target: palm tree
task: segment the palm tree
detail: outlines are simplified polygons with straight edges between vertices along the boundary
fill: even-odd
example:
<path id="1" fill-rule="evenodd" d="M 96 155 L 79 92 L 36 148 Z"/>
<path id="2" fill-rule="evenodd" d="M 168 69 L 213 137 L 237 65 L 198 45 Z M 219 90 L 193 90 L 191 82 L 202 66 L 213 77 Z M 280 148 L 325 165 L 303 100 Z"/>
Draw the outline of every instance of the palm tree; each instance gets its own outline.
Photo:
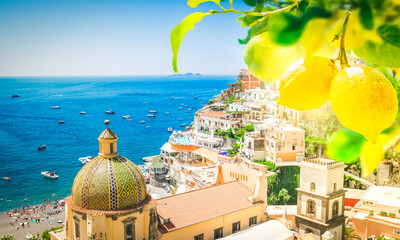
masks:
<path id="1" fill-rule="evenodd" d="M 362 240 L 362 238 L 358 235 L 356 234 L 355 229 L 346 226 L 345 229 L 345 240 Z"/>

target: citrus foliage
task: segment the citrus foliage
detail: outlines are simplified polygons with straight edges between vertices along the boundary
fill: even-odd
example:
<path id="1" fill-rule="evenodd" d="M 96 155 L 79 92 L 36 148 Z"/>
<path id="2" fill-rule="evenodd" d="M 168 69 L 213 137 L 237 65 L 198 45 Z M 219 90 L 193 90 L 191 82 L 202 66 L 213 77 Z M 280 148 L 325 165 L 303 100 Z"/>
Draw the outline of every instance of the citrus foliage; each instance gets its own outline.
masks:
<path id="1" fill-rule="evenodd" d="M 241 11 L 234 8 L 234 1 L 202 0 L 188 0 L 188 6 L 195 7 L 204 2 L 214 2 L 219 11 L 211 9 L 206 13 L 195 13 L 190 15 L 174 28 L 171 34 L 171 45 L 173 52 L 173 70 L 177 72 L 177 55 L 180 44 L 186 32 L 207 15 L 231 13 L 241 14 L 238 19 L 242 27 L 248 27 L 248 35 L 238 42 L 247 45 L 244 54 L 244 60 L 251 72 L 263 81 L 270 82 L 281 80 L 280 91 L 281 95 L 280 104 L 301 111 L 317 108 L 330 99 L 337 118 L 347 128 L 333 134 L 328 144 L 328 155 L 339 161 L 352 162 L 360 157 L 365 175 L 374 170 L 382 158 L 384 151 L 393 146 L 400 146 L 398 126 L 400 125 L 398 110 L 400 91 L 399 78 L 395 75 L 400 72 L 400 2 L 395 0 L 343 0 L 339 1 L 323 0 L 241 0 L 248 5 L 249 10 Z M 348 62 L 348 54 L 359 61 Z M 332 70 L 334 65 L 341 67 L 336 71 Z M 317 55 L 320 61 L 312 61 Z M 361 66 L 354 66 L 361 62 Z M 308 61 L 310 66 L 305 66 Z"/>

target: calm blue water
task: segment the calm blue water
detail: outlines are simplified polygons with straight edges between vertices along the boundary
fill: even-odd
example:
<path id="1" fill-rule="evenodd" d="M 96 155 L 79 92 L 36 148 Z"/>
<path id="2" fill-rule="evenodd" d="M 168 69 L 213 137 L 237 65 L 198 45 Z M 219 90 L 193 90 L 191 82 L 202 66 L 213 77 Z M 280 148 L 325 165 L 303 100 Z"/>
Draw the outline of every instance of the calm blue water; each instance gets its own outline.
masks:
<path id="1" fill-rule="evenodd" d="M 227 83 L 236 81 L 235 76 L 217 77 L 127 77 L 107 78 L 103 77 L 69 78 L 0 78 L 0 212 L 27 204 L 38 203 L 54 194 L 58 197 L 68 196 L 75 176 L 82 166 L 77 158 L 87 156 L 96 156 L 98 152 L 98 136 L 105 128 L 104 121 L 106 117 L 104 111 L 111 109 L 117 114 L 108 116 L 111 122 L 110 128 L 118 135 L 118 152 L 137 164 L 142 164 L 142 157 L 159 154 L 160 148 L 168 139 L 169 133 L 166 128 L 180 129 L 182 123 L 190 124 L 195 111 L 201 107 L 200 101 L 206 103 L 212 97 L 227 87 Z M 40 173 L 45 170 L 57 171 L 59 179 L 45 179 Z M 150 109 L 155 109 L 159 112 L 156 118 L 145 117 Z M 37 151 L 37 145 L 46 144 L 47 150 Z M 122 118 L 123 115 L 130 115 L 133 121 L 128 121 Z M 19 94 L 21 98 L 10 98 L 10 94 Z M 188 107 L 197 107 L 189 113 L 185 113 Z M 5 176 L 11 177 L 11 182 L 1 180 Z M 86 111 L 88 115 L 80 115 L 79 111 Z M 64 120 L 66 124 L 58 124 L 58 120 Z M 140 120 L 145 120 L 147 124 L 138 124 Z M 62 109 L 50 109 L 57 105 Z M 184 110 L 177 110 L 181 106 Z M 164 112 L 171 112 L 166 116 Z M 180 104 L 188 105 L 187 108 Z"/>

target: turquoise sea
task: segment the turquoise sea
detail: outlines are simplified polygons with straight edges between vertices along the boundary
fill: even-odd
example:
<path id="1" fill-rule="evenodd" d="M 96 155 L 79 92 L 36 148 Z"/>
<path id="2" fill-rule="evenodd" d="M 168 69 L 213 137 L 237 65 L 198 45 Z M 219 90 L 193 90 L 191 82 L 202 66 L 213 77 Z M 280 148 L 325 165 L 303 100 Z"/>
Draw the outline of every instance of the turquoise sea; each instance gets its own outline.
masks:
<path id="1" fill-rule="evenodd" d="M 190 124 L 196 111 L 211 98 L 227 87 L 227 83 L 236 82 L 236 76 L 173 77 L 167 76 L 137 77 L 92 77 L 0 78 L 0 212 L 30 204 L 41 203 L 44 198 L 52 198 L 53 194 L 58 198 L 68 197 L 75 176 L 82 166 L 77 158 L 88 156 L 96 156 L 98 152 L 98 135 L 105 129 L 104 120 L 108 118 L 111 122 L 110 127 L 118 136 L 118 152 L 137 164 L 142 164 L 142 157 L 159 154 L 160 148 L 169 138 L 168 127 L 183 130 L 182 123 Z M 46 170 L 54 171 L 59 175 L 59 179 L 45 179 L 40 173 Z M 150 109 L 156 109 L 158 113 L 156 118 L 145 117 Z M 38 152 L 37 147 L 44 143 L 48 148 Z M 105 110 L 113 110 L 116 114 L 106 116 Z M 133 121 L 128 121 L 122 118 L 123 115 L 130 115 Z M 10 94 L 19 94 L 20 98 L 11 98 Z M 11 177 L 11 181 L 2 180 L 6 176 Z M 52 109 L 51 106 L 60 106 L 62 109 Z M 195 107 L 189 114 L 185 110 Z M 81 115 L 79 111 L 86 111 L 87 115 Z M 139 124 L 140 120 L 145 120 L 147 124 Z M 57 124 L 61 120 L 65 120 L 65 124 Z M 164 113 L 169 111 L 170 115 Z"/>

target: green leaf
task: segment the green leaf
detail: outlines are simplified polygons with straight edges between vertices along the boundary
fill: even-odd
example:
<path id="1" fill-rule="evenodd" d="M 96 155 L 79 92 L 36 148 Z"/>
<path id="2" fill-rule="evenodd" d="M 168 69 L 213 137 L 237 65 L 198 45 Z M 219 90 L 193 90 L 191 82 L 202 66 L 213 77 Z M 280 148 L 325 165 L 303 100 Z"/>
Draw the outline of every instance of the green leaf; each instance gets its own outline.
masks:
<path id="1" fill-rule="evenodd" d="M 328 156 L 338 161 L 349 163 L 354 162 L 358 158 L 362 148 L 366 140 L 361 134 L 352 131 L 344 128 L 333 133 L 330 138 L 327 147 L 328 148 L 327 152 Z"/>
<path id="2" fill-rule="evenodd" d="M 285 13 L 276 14 L 271 16 L 269 20 L 269 24 L 268 26 L 270 34 L 271 40 L 276 43 L 282 45 L 292 45 L 297 42 L 300 37 L 305 26 L 305 22 L 299 17 L 289 14 Z"/>
<path id="3" fill-rule="evenodd" d="M 268 30 L 268 19 L 254 26 L 248 30 L 246 38 L 242 39 L 238 39 L 239 44 L 247 44 L 250 39 L 255 36 L 260 34 Z"/>
<path id="4" fill-rule="evenodd" d="M 400 47 L 400 27 L 399 25 L 391 24 L 385 24 L 381 26 L 380 26 L 377 31 L 381 38 L 398 47 Z"/>
<path id="5" fill-rule="evenodd" d="M 173 58 L 172 63 L 174 72 L 178 73 L 177 62 L 177 57 L 180 46 L 183 39 L 186 34 L 189 30 L 193 29 L 195 24 L 202 20 L 206 15 L 210 15 L 210 13 L 197 12 L 189 15 L 184 19 L 183 19 L 181 23 L 174 27 L 174 28 L 171 32 L 170 39 L 171 47 L 173 54 Z"/>
<path id="6" fill-rule="evenodd" d="M 253 7 L 257 5 L 262 4 L 266 1 L 264 0 L 242 0 L 245 4 L 249 6 L 253 6 Z"/>
<path id="7" fill-rule="evenodd" d="M 198 7 L 199 4 L 205 2 L 213 2 L 219 5 L 220 4 L 220 0 L 188 0 L 187 4 L 191 7 L 194 8 Z"/>
<path id="8" fill-rule="evenodd" d="M 359 16 L 361 23 L 365 29 L 372 30 L 374 26 L 373 15 L 372 9 L 369 4 L 367 0 L 360 0 L 359 5 L 360 7 Z"/>

